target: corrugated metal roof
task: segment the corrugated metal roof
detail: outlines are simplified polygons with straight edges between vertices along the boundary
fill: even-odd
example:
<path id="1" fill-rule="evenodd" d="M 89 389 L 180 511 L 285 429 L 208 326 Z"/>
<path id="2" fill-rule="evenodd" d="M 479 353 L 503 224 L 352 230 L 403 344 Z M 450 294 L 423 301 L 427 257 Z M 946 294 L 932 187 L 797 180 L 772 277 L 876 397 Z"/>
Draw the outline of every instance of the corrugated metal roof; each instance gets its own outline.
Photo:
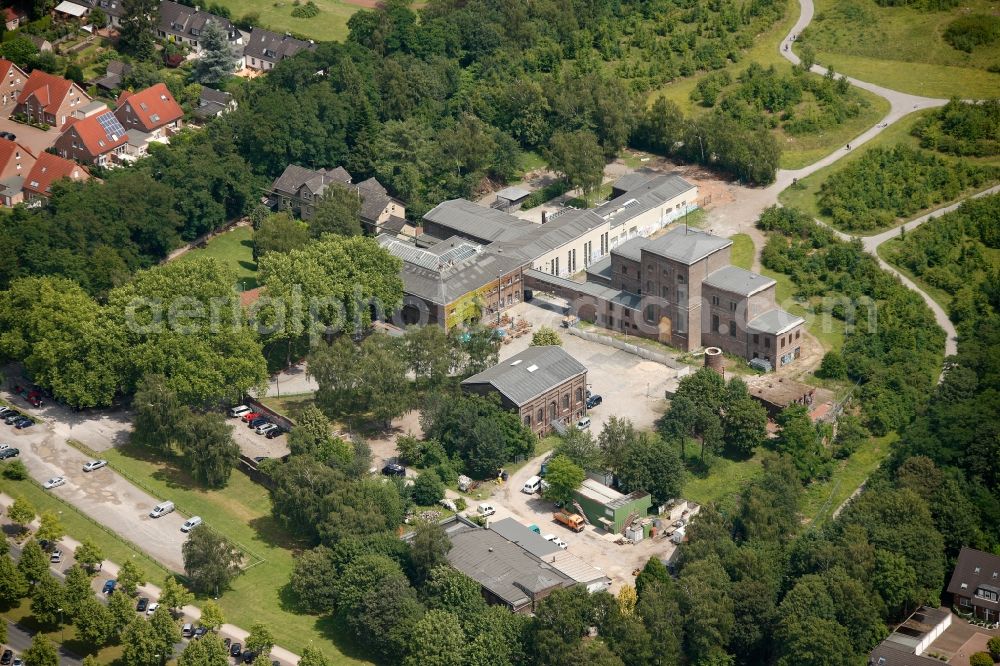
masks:
<path id="1" fill-rule="evenodd" d="M 709 274 L 704 280 L 703 284 L 728 292 L 745 296 L 749 296 L 775 284 L 775 280 L 735 266 L 726 266 Z"/>
<path id="2" fill-rule="evenodd" d="M 625 176 L 615 183 L 615 189 L 628 189 L 625 193 L 596 208 L 595 212 L 603 218 L 608 219 L 613 227 L 619 226 L 636 217 L 696 188 L 677 174 L 664 174 L 645 178 Z"/>
<path id="3" fill-rule="evenodd" d="M 498 364 L 463 381 L 462 386 L 484 384 L 489 384 L 517 405 L 522 405 L 574 377 L 586 372 L 586 368 L 561 347 L 553 345 L 530 347 Z"/>
<path id="4" fill-rule="evenodd" d="M 515 202 L 528 196 L 532 193 L 529 190 L 515 186 L 511 186 L 501 190 L 496 193 L 496 197 Z"/>
<path id="5" fill-rule="evenodd" d="M 643 248 L 651 242 L 648 238 L 639 236 L 626 241 L 611 249 L 611 254 L 615 254 L 637 262 L 641 262 L 641 252 Z"/>
<path id="6" fill-rule="evenodd" d="M 527 269 L 523 272 L 525 277 L 530 277 L 540 282 L 564 289 L 571 289 L 615 304 L 633 310 L 638 310 L 641 305 L 642 296 L 604 286 L 595 282 L 577 282 L 532 269 Z"/>
<path id="7" fill-rule="evenodd" d="M 491 523 L 489 528 L 510 541 L 518 545 L 537 557 L 541 557 L 563 551 L 552 542 L 545 539 L 539 534 L 512 518 L 506 518 Z"/>

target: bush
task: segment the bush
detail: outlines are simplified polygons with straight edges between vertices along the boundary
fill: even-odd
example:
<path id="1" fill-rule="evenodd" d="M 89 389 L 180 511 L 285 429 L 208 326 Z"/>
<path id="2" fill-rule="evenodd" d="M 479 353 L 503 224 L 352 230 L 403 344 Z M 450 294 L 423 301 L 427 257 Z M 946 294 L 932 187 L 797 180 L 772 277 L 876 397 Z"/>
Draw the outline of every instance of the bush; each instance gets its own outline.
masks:
<path id="1" fill-rule="evenodd" d="M 317 16 L 320 12 L 319 8 L 312 0 L 308 0 L 305 4 L 294 7 L 291 13 L 292 16 L 298 18 L 311 18 Z"/>
<path id="2" fill-rule="evenodd" d="M 412 492 L 414 502 L 419 505 L 424 506 L 428 506 L 433 505 L 444 498 L 445 491 L 445 487 L 437 473 L 431 470 L 426 470 L 419 475 L 414 484 Z"/>
<path id="3" fill-rule="evenodd" d="M 2 466 L 2 473 L 3 477 L 12 480 L 23 480 L 27 478 L 28 474 L 25 466 L 21 460 L 14 460 L 4 463 Z"/>
<path id="4" fill-rule="evenodd" d="M 1000 39 L 1000 17 L 983 14 L 971 14 L 956 19 L 950 23 L 944 32 L 943 38 L 955 48 L 970 53 L 977 46 L 989 45 Z"/>
<path id="5" fill-rule="evenodd" d="M 467 501 L 463 498 L 460 497 L 454 500 L 457 512 L 461 512 L 467 510 Z"/>
<path id="6" fill-rule="evenodd" d="M 948 104 L 920 120 L 913 128 L 911 133 L 920 139 L 921 147 L 955 155 L 982 157 L 1000 154 L 1000 100 L 994 99 L 976 103 L 971 103 L 953 98 Z"/>
<path id="7" fill-rule="evenodd" d="M 987 646 L 990 654 L 995 661 L 1000 661 L 1000 637 L 995 636 L 989 639 Z"/>
<path id="8" fill-rule="evenodd" d="M 820 378 L 829 379 L 844 379 L 847 375 L 846 366 L 839 352 L 831 351 L 825 354 L 819 367 L 815 374 Z"/>
<path id="9" fill-rule="evenodd" d="M 970 666 L 994 666 L 994 661 L 990 654 L 986 652 L 979 652 L 972 655 L 969 660 Z"/>

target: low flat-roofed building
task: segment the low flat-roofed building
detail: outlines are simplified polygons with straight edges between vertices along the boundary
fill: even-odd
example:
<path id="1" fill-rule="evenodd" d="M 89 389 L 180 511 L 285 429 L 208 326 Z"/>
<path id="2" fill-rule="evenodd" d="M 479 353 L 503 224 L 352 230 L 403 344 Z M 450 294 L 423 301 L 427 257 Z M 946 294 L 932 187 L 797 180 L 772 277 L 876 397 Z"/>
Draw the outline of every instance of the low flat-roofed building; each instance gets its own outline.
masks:
<path id="1" fill-rule="evenodd" d="M 809 408 L 813 404 L 816 388 L 784 377 L 775 377 L 766 375 L 746 377 L 745 381 L 751 397 L 761 402 L 772 418 L 789 406 L 795 404 L 800 404 Z"/>
<path id="2" fill-rule="evenodd" d="M 941 663 L 941 661 L 924 655 L 932 643 L 951 625 L 952 615 L 948 610 L 924 606 L 918 609 L 900 625 L 870 653 L 868 662 L 870 666 L 927 666 Z"/>
<path id="3" fill-rule="evenodd" d="M 496 193 L 496 198 L 491 207 L 507 212 L 510 212 L 518 210 L 531 193 L 528 189 L 515 186 L 511 186 L 501 190 Z"/>
<path id="4" fill-rule="evenodd" d="M 607 531 L 613 533 L 621 532 L 628 522 L 637 518 L 644 518 L 653 504 L 649 493 L 638 491 L 626 495 L 588 477 L 574 493 L 574 497 L 590 523 L 602 527 Z"/>
<path id="5" fill-rule="evenodd" d="M 462 390 L 482 395 L 499 393 L 502 407 L 518 413 L 524 425 L 540 436 L 548 434 L 557 420 L 569 426 L 585 415 L 586 368 L 560 346 L 532 346 L 496 365 L 462 381 Z"/>

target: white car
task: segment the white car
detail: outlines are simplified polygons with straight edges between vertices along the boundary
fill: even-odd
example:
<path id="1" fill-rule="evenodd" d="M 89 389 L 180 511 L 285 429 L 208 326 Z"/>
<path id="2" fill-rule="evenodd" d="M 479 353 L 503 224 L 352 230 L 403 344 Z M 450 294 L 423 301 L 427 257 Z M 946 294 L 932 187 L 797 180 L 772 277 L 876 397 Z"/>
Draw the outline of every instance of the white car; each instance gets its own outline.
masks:
<path id="1" fill-rule="evenodd" d="M 229 413 L 231 418 L 237 418 L 241 417 L 246 414 L 251 413 L 252 409 L 245 405 L 240 405 L 230 409 Z"/>
<path id="2" fill-rule="evenodd" d="M 0 451 L 10 448 L 10 445 L 5 443 L 0 443 Z"/>
<path id="3" fill-rule="evenodd" d="M 107 460 L 92 460 L 83 465 L 83 471 L 88 472 L 94 471 L 103 467 L 107 466 L 108 462 Z"/>
<path id="4" fill-rule="evenodd" d="M 480 504 L 477 509 L 478 514 L 484 517 L 488 517 L 494 515 L 496 512 L 495 508 L 489 504 Z"/>
<path id="5" fill-rule="evenodd" d="M 66 484 L 66 478 L 63 476 L 57 476 L 50 479 L 43 484 L 43 488 L 48 489 L 52 489 L 60 486 Z"/>
<path id="6" fill-rule="evenodd" d="M 266 423 L 256 427 L 255 432 L 259 435 L 263 435 L 267 433 L 272 430 L 276 429 L 278 426 L 273 423 Z"/>
<path id="7" fill-rule="evenodd" d="M 564 550 L 568 548 L 568 545 L 560 537 L 556 537 L 551 540 L 553 544 Z"/>
<path id="8" fill-rule="evenodd" d="M 186 533 L 190 531 L 200 525 L 203 521 L 200 516 L 192 516 L 180 527 L 181 531 Z"/>
<path id="9" fill-rule="evenodd" d="M 152 603 L 148 605 L 146 613 L 147 615 L 151 615 L 155 612 L 159 605 L 158 603 Z"/>
<path id="10" fill-rule="evenodd" d="M 51 552 L 50 557 L 50 563 L 61 563 L 62 553 L 61 549 L 56 548 Z"/>

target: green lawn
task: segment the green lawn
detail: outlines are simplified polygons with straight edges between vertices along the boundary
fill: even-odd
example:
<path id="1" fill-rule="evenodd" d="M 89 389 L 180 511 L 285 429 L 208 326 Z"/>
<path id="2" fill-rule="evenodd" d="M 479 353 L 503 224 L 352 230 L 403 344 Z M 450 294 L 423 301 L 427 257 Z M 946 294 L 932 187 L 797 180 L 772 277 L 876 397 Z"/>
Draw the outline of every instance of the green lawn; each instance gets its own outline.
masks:
<path id="1" fill-rule="evenodd" d="M 202 490 L 184 471 L 132 447 L 102 451 L 112 467 L 155 496 L 172 499 L 181 513 L 201 515 L 207 525 L 252 554 L 253 565 L 234 581 L 231 590 L 225 592 L 219 600 L 227 621 L 247 629 L 258 621 L 270 626 L 278 644 L 299 654 L 310 643 L 320 647 L 335 665 L 365 663 L 339 627 L 330 619 L 297 613 L 287 584 L 293 569 L 293 553 L 304 546 L 287 533 L 272 517 L 270 494 L 239 471 L 234 471 L 227 487 L 220 490 Z"/>
<path id="2" fill-rule="evenodd" d="M 44 511 L 52 511 L 59 515 L 60 520 L 68 535 L 79 541 L 90 539 L 99 545 L 106 559 L 120 564 L 128 560 L 134 561 L 152 580 L 161 581 L 168 573 L 167 569 L 145 554 L 135 545 L 130 543 L 81 512 L 70 504 L 47 492 L 32 480 L 14 481 L 0 476 L 0 490 L 13 497 L 22 497 L 32 505 L 39 514 Z"/>
<path id="3" fill-rule="evenodd" d="M 185 261 L 197 257 L 213 257 L 230 266 L 236 274 L 238 280 L 237 288 L 245 290 L 254 289 L 257 285 L 257 265 L 253 258 L 253 230 L 245 225 L 220 234 L 208 241 L 205 248 L 192 249 L 176 260 Z"/>
<path id="4" fill-rule="evenodd" d="M 762 473 L 762 455 L 759 450 L 754 456 L 746 460 L 738 461 L 718 457 L 713 460 L 707 474 L 690 474 L 682 492 L 684 499 L 694 501 L 702 505 L 721 501 L 728 497 L 739 494 L 747 484 Z M 696 444 L 688 444 L 687 451 L 689 460 L 696 459 L 698 452 Z"/>
<path id="5" fill-rule="evenodd" d="M 776 280 L 777 284 L 775 290 L 777 305 L 792 314 L 805 318 L 806 328 L 820 343 L 826 352 L 843 347 L 844 337 L 844 321 L 831 317 L 821 317 L 816 315 L 812 306 L 817 303 L 804 303 L 793 298 L 795 287 L 790 276 L 762 267 L 761 274 Z"/>
<path id="6" fill-rule="evenodd" d="M 567 201 L 564 205 L 582 209 L 592 207 L 595 203 L 608 200 L 612 191 L 612 183 L 609 182 L 600 186 L 595 192 L 592 192 L 586 199 L 582 196 L 576 197 Z"/>
<path id="7" fill-rule="evenodd" d="M 919 140 L 910 134 L 911 129 L 923 117 L 935 111 L 926 109 L 906 117 L 895 123 L 860 148 L 852 151 L 836 162 L 799 181 L 779 194 L 779 201 L 785 206 L 798 208 L 817 218 L 824 219 L 819 210 L 818 197 L 821 185 L 833 174 L 838 172 L 862 156 L 868 150 L 878 147 L 890 147 L 901 144 L 914 148 L 919 148 Z M 982 164 L 996 164 L 1000 162 L 995 156 L 991 158 L 962 158 L 972 162 Z M 923 215 L 928 211 L 925 209 L 900 222 L 900 224 Z M 941 153 L 934 153 L 946 160 L 955 159 Z M 869 230 L 864 235 L 873 235 L 883 230 Z M 972 191 L 961 193 L 958 199 L 966 198 Z M 937 208 L 950 202 L 933 204 L 932 208 Z"/>
<path id="8" fill-rule="evenodd" d="M 219 4 L 229 9 L 236 18 L 249 13 L 257 13 L 261 17 L 255 24 L 280 33 L 289 32 L 318 41 L 343 41 L 348 34 L 347 20 L 362 7 L 339 0 L 313 0 L 321 12 L 317 16 L 310 18 L 297 18 L 290 15 L 296 3 L 291 0 L 219 0 Z"/>
<path id="9" fill-rule="evenodd" d="M 750 271 L 753 261 L 755 248 L 752 240 L 748 234 L 737 234 L 729 237 L 733 242 L 731 253 L 731 264 Z"/>
<path id="10" fill-rule="evenodd" d="M 996 96 L 1000 90 L 1000 75 L 986 71 L 989 66 L 1000 64 L 1000 42 L 975 48 L 971 54 L 955 49 L 943 39 L 943 31 L 954 18 L 971 13 L 996 14 L 996 3 L 989 0 L 968 0 L 948 11 L 927 11 L 907 6 L 881 7 L 873 0 L 815 0 L 816 16 L 804 36 L 804 42 L 812 44 L 817 53 L 817 62 L 866 81 L 909 93 L 933 97 L 982 98 Z"/>
<path id="11" fill-rule="evenodd" d="M 831 517 L 833 512 L 874 472 L 888 454 L 891 444 L 899 437 L 895 432 L 885 436 L 871 439 L 847 459 L 838 462 L 831 479 L 810 484 L 806 489 L 801 500 L 801 511 L 806 521 L 820 525 Z"/>
<path id="12" fill-rule="evenodd" d="M 117 645 L 95 650 L 92 645 L 76 638 L 76 628 L 70 624 L 63 629 L 54 629 L 50 626 L 39 624 L 31 614 L 30 605 L 30 599 L 22 599 L 17 605 L 10 607 L 4 607 L 0 613 L 0 618 L 15 622 L 32 634 L 40 632 L 56 645 L 64 644 L 67 649 L 74 654 L 80 656 L 94 655 L 100 664 L 113 664 L 122 656 L 122 647 Z"/>
<path id="13" fill-rule="evenodd" d="M 261 403 L 270 408 L 286 416 L 290 416 L 300 409 L 315 403 L 315 393 L 305 393 L 303 394 L 295 394 L 278 397 L 269 397 L 261 399 Z"/>

